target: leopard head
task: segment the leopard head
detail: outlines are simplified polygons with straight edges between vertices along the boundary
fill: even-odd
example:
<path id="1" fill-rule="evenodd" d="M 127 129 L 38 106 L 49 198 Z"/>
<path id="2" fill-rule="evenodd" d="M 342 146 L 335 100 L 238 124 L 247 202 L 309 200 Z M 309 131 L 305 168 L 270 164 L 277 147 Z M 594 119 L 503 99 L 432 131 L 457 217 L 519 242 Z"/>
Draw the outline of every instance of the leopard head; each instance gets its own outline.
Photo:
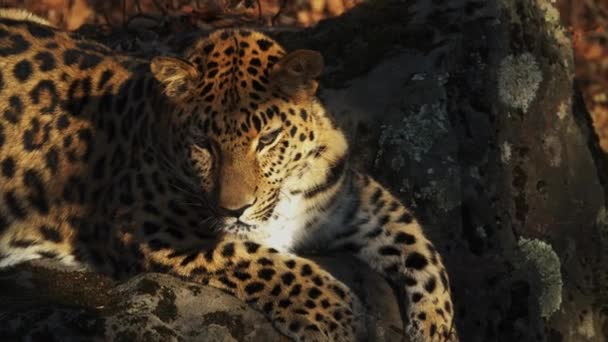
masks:
<path id="1" fill-rule="evenodd" d="M 151 69 L 157 80 L 164 85 L 165 94 L 175 103 L 176 112 L 172 122 L 180 129 L 179 139 L 191 167 L 197 175 L 199 184 L 208 195 L 226 231 L 248 231 L 262 225 L 273 216 L 277 204 L 287 196 L 320 186 L 335 163 L 344 156 L 347 146 L 343 134 L 335 126 L 315 96 L 318 84 L 316 78 L 321 74 L 324 62 L 320 52 L 302 49 L 287 54 L 280 45 L 261 33 L 241 30 L 237 31 L 221 30 L 194 43 L 182 58 L 158 57 L 151 62 Z"/>

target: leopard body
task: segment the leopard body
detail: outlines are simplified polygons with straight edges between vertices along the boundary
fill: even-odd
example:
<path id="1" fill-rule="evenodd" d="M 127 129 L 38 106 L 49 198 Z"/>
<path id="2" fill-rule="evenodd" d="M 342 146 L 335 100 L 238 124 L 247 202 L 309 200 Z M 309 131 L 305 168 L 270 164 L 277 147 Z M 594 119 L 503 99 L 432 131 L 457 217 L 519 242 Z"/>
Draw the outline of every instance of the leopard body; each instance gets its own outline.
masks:
<path id="1" fill-rule="evenodd" d="M 348 142 L 315 95 L 324 60 L 317 51 L 299 50 L 289 53 L 265 34 L 247 30 L 222 30 L 196 40 L 181 57 L 156 57 L 149 61 L 118 55 L 101 45 L 76 38 L 22 14 L 0 13 L 0 267 L 6 267 L 37 258 L 51 258 L 67 264 L 90 268 L 120 278 L 147 271 L 164 272 L 226 290 L 264 313 L 282 333 L 298 341 L 351 341 L 361 335 L 360 304 L 348 288 L 314 263 L 296 255 L 307 250 L 347 250 L 389 279 L 407 295 L 405 329 L 412 341 L 456 341 L 450 286 L 442 259 L 414 216 L 397 198 L 370 177 L 349 168 Z"/>

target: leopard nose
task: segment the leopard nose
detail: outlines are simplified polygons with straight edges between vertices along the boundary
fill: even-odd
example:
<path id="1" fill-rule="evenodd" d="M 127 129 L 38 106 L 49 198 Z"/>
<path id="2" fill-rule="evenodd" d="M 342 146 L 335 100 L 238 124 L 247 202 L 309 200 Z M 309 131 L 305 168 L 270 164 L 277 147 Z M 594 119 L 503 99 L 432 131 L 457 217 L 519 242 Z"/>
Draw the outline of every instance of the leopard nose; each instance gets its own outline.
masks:
<path id="1" fill-rule="evenodd" d="M 239 218 L 247 209 L 253 205 L 255 201 L 250 204 L 248 204 L 236 209 L 231 209 L 223 207 L 219 207 L 220 214 L 226 217 L 230 217 Z"/>

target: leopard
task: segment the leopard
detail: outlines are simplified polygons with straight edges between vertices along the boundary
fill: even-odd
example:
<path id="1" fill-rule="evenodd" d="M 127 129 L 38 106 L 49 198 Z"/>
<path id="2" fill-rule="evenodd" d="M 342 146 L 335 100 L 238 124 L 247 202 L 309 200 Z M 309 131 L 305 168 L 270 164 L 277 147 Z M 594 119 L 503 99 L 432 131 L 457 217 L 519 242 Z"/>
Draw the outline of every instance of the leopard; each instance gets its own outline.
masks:
<path id="1" fill-rule="evenodd" d="M 301 49 L 289 52 L 265 33 L 247 28 L 222 29 L 194 38 L 183 52 L 144 58 L 118 53 L 104 45 L 61 30 L 20 12 L 0 12 L 0 257 L 2 269 L 37 259 L 50 259 L 56 262 L 105 274 L 117 280 L 145 272 L 161 272 L 227 292 L 264 314 L 278 331 L 293 341 L 352 341 L 364 339 L 364 305 L 348 287 L 303 254 L 311 250 L 326 252 L 346 251 L 389 280 L 403 295 L 404 334 L 412 341 L 458 341 L 450 283 L 444 261 L 414 214 L 391 192 L 368 174 L 353 169 L 346 135 L 316 95 L 325 61 L 319 51 Z"/>

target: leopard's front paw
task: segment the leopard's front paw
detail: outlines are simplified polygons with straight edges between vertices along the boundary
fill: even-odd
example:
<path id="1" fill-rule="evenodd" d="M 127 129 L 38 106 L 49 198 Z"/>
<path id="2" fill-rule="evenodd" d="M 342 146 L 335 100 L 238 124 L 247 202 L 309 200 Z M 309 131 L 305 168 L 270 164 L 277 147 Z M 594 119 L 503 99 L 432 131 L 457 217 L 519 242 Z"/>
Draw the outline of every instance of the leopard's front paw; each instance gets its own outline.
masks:
<path id="1" fill-rule="evenodd" d="M 289 331 L 285 333 L 294 340 L 301 342 L 307 341 L 308 342 L 352 342 L 359 341 L 360 331 L 354 318 L 350 317 L 350 309 L 342 308 L 338 306 L 326 311 L 322 310 L 310 315 L 306 316 L 296 313 L 286 317 L 285 322 L 275 321 L 277 328 L 284 331 L 286 326 Z M 279 325 L 284 325 L 282 330 Z"/>
<path id="2" fill-rule="evenodd" d="M 450 312 L 446 312 L 445 308 L 439 307 L 430 300 L 422 300 L 425 301 L 415 306 L 415 309 L 410 311 L 407 324 L 405 328 L 406 334 L 412 342 L 458 342 L 459 340 L 453 322 L 453 318 Z"/>
<path id="3" fill-rule="evenodd" d="M 353 342 L 362 340 L 362 336 L 365 332 L 364 323 L 364 310 L 359 300 L 348 287 L 325 272 L 315 267 L 305 268 L 306 276 L 298 278 L 286 288 L 283 280 L 282 290 L 273 291 L 276 296 L 273 301 L 262 308 L 269 316 L 276 328 L 295 341 Z M 311 268 L 314 273 L 309 275 Z"/>

